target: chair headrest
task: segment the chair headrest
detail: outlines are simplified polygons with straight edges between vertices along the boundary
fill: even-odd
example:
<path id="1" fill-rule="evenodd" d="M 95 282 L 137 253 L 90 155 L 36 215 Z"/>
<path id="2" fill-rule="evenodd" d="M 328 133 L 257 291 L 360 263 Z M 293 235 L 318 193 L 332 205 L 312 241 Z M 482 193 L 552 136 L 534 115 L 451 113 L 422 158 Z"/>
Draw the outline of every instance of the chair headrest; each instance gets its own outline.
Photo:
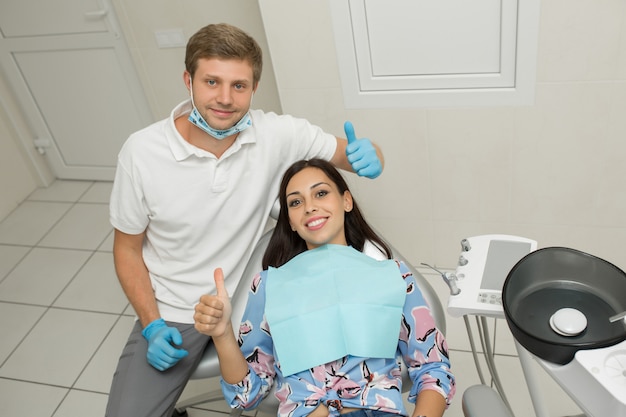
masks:
<path id="1" fill-rule="evenodd" d="M 279 215 L 280 209 L 280 203 L 278 197 L 275 201 L 273 206 L 270 212 L 270 217 L 274 219 L 275 220 L 277 220 Z"/>

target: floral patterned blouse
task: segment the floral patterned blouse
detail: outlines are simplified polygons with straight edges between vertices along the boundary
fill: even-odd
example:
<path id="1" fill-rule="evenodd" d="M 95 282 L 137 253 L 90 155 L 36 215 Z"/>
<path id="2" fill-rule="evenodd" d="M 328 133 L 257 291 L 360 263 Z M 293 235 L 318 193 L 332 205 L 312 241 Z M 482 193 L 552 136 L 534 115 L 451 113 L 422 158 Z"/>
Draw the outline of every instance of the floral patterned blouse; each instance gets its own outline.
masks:
<path id="1" fill-rule="evenodd" d="M 448 405 L 455 392 L 455 380 L 451 372 L 447 345 L 443 335 L 435 326 L 434 320 L 412 274 L 403 262 L 396 262 L 406 283 L 406 298 L 403 310 L 401 327 L 395 359 L 366 358 L 349 356 L 286 377 L 281 373 L 280 364 L 275 352 L 270 330 L 265 317 L 265 283 L 268 271 L 263 271 L 254 278 L 239 332 L 239 345 L 249 365 L 249 371 L 244 380 L 236 384 L 221 383 L 225 398 L 232 408 L 252 409 L 269 393 L 275 380 L 277 384 L 276 395 L 280 403 L 278 417 L 305 417 L 321 404 L 327 406 L 331 416 L 338 416 L 342 408 L 365 408 L 408 416 L 403 404 L 400 360 L 404 360 L 413 384 L 408 399 L 413 404 L 421 390 L 435 390 L 445 397 Z"/>

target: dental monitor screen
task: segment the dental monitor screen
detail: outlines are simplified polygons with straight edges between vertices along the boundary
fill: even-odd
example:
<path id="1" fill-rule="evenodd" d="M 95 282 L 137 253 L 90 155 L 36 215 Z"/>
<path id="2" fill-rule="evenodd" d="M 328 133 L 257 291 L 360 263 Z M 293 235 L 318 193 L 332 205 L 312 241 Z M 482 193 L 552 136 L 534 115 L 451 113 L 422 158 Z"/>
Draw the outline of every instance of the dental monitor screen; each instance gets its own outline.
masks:
<path id="1" fill-rule="evenodd" d="M 531 251 L 531 244 L 526 242 L 507 241 L 499 240 L 492 240 L 489 245 L 486 262 L 481 284 L 481 289 L 486 290 L 494 290 L 501 291 L 505 280 L 509 272 L 517 262 Z"/>

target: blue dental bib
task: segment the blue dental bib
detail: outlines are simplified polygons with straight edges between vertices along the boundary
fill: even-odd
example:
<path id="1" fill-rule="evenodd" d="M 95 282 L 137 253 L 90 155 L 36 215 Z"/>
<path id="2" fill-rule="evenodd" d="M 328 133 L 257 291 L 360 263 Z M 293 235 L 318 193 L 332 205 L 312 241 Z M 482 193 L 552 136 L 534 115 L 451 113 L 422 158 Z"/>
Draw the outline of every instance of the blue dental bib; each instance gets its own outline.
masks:
<path id="1" fill-rule="evenodd" d="M 327 245 L 304 252 L 279 268 L 269 268 L 267 275 L 265 315 L 269 324 L 277 356 L 283 375 L 287 376 L 319 365 L 334 361 L 348 355 L 371 358 L 394 358 L 397 348 L 403 307 L 406 295 L 406 285 L 395 261 L 391 260 L 378 261 L 350 247 L 341 245 Z"/>

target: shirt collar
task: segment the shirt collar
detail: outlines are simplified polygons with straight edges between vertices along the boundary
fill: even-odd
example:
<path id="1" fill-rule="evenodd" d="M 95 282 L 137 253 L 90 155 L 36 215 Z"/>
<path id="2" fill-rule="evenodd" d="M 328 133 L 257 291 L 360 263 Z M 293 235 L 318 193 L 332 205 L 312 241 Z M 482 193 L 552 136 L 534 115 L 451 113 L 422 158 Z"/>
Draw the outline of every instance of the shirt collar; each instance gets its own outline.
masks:
<path id="1" fill-rule="evenodd" d="M 210 157 L 215 158 L 215 156 L 209 152 L 203 150 L 192 145 L 183 138 L 176 128 L 175 124 L 175 120 L 179 117 L 187 115 L 191 112 L 192 108 L 191 100 L 187 99 L 176 106 L 172 111 L 166 125 L 168 131 L 167 138 L 170 148 L 176 160 L 181 161 L 193 155 L 200 157 Z M 235 141 L 222 157 L 224 158 L 238 151 L 243 144 L 251 143 L 255 143 L 256 139 L 252 132 L 253 129 L 249 128 L 240 133 Z M 251 116 L 254 126 L 254 118 L 253 111 L 251 111 Z"/>

